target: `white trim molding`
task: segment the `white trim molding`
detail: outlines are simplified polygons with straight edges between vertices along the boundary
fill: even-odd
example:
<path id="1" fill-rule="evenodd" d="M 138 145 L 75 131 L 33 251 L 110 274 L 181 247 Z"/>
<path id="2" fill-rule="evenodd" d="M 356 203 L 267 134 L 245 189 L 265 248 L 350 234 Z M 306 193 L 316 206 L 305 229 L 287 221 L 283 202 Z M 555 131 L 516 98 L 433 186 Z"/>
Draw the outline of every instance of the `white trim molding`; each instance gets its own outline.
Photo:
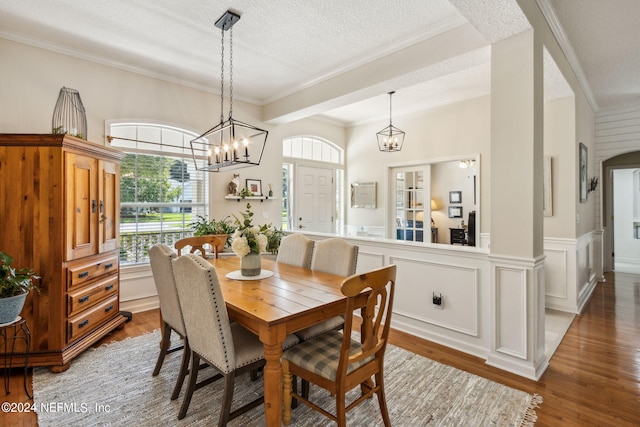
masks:
<path id="1" fill-rule="evenodd" d="M 549 365 L 544 352 L 544 320 L 545 304 L 544 299 L 545 279 L 544 275 L 545 255 L 532 259 L 526 259 L 490 254 L 489 258 L 491 274 L 490 285 L 490 309 L 492 325 L 491 329 L 492 339 L 490 351 L 487 358 L 487 364 L 537 381 Z"/>

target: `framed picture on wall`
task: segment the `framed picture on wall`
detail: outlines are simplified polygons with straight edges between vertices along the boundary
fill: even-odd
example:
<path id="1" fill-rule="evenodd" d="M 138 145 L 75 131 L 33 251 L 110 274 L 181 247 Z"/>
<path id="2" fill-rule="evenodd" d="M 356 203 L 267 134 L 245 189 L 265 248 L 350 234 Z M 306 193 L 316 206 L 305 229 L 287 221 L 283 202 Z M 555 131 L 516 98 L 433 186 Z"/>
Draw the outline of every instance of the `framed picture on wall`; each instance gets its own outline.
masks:
<path id="1" fill-rule="evenodd" d="M 462 203 L 461 200 L 461 191 L 450 191 L 449 194 L 449 203 Z"/>
<path id="2" fill-rule="evenodd" d="M 579 179 L 580 201 L 582 203 L 587 203 L 587 192 L 588 194 L 587 181 L 588 149 L 583 143 L 579 143 Z"/>
<path id="3" fill-rule="evenodd" d="M 246 179 L 246 188 L 252 193 L 256 196 L 262 196 L 262 193 L 261 180 L 253 179 Z"/>
<path id="4" fill-rule="evenodd" d="M 449 218 L 462 218 L 463 214 L 463 210 L 462 206 L 449 206 L 448 209 L 448 214 Z"/>

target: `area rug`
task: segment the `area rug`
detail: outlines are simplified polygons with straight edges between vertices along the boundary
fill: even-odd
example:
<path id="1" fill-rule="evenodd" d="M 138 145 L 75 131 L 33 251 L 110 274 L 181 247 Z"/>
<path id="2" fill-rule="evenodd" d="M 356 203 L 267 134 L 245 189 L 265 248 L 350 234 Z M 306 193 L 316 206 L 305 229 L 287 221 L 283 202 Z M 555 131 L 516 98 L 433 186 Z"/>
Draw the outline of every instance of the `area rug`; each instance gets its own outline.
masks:
<path id="1" fill-rule="evenodd" d="M 36 368 L 33 375 L 34 407 L 38 414 L 39 426 L 156 426 L 160 425 L 191 426 L 204 426 L 217 425 L 223 385 L 219 381 L 195 392 L 187 415 L 181 422 L 176 419 L 186 386 L 186 382 L 178 400 L 171 401 L 169 397 L 173 388 L 180 361 L 180 352 L 169 354 L 158 377 L 151 376 L 159 349 L 160 333 L 156 331 L 148 334 L 88 350 L 72 361 L 69 370 L 55 375 L 45 368 Z M 385 358 L 385 385 L 391 421 L 393 426 L 532 426 L 536 421 L 535 409 L 542 401 L 540 396 L 525 393 L 428 359 L 394 346 L 389 346 Z M 383 426 L 376 398 L 368 400 L 348 413 L 347 424 L 351 426 Z M 262 378 L 252 383 L 247 374 L 236 379 L 234 405 L 249 401 L 262 393 Z M 336 424 L 301 404 L 292 414 L 292 426 L 332 426 Z M 264 426 L 263 408 L 259 407 L 231 421 L 228 426 Z M 311 386 L 311 398 L 333 411 L 333 400 L 330 395 L 319 388 Z M 200 373 L 205 375 L 210 368 Z"/>

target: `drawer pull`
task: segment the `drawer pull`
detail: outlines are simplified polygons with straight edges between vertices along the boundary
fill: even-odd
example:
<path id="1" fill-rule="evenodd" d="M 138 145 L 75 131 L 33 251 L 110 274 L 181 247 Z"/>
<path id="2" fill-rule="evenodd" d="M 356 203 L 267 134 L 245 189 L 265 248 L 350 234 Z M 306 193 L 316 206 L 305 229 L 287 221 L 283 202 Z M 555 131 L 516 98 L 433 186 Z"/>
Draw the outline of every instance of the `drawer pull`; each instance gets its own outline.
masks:
<path id="1" fill-rule="evenodd" d="M 113 267 L 114 264 L 112 263 L 107 264 L 105 265 L 105 269 L 109 269 Z"/>
<path id="2" fill-rule="evenodd" d="M 78 328 L 82 328 L 88 325 L 90 320 L 86 319 L 78 324 Z"/>
<path id="3" fill-rule="evenodd" d="M 86 296 L 79 298 L 79 302 L 82 303 L 84 303 L 88 301 L 90 297 L 89 296 L 88 294 L 87 296 Z"/>
<path id="4" fill-rule="evenodd" d="M 86 272 L 80 273 L 78 274 L 78 278 L 84 278 L 89 276 L 89 272 L 88 271 L 84 271 Z"/>
<path id="5" fill-rule="evenodd" d="M 105 291 L 110 291 L 112 288 L 113 290 L 114 284 L 110 284 L 106 286 L 105 287 Z"/>
<path id="6" fill-rule="evenodd" d="M 111 305 L 109 306 L 104 309 L 105 313 L 106 313 L 110 312 L 113 308 L 113 305 Z"/>

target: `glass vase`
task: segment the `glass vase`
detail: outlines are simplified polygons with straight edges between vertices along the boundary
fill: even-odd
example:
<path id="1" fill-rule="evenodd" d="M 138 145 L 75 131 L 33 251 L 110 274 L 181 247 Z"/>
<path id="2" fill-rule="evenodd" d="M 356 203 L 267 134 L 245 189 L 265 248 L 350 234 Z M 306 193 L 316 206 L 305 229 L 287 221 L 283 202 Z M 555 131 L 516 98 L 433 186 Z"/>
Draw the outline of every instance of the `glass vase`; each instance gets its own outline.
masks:
<path id="1" fill-rule="evenodd" d="M 252 252 L 241 258 L 241 274 L 244 276 L 258 276 L 261 272 L 261 255 L 258 253 L 254 253 Z"/>

